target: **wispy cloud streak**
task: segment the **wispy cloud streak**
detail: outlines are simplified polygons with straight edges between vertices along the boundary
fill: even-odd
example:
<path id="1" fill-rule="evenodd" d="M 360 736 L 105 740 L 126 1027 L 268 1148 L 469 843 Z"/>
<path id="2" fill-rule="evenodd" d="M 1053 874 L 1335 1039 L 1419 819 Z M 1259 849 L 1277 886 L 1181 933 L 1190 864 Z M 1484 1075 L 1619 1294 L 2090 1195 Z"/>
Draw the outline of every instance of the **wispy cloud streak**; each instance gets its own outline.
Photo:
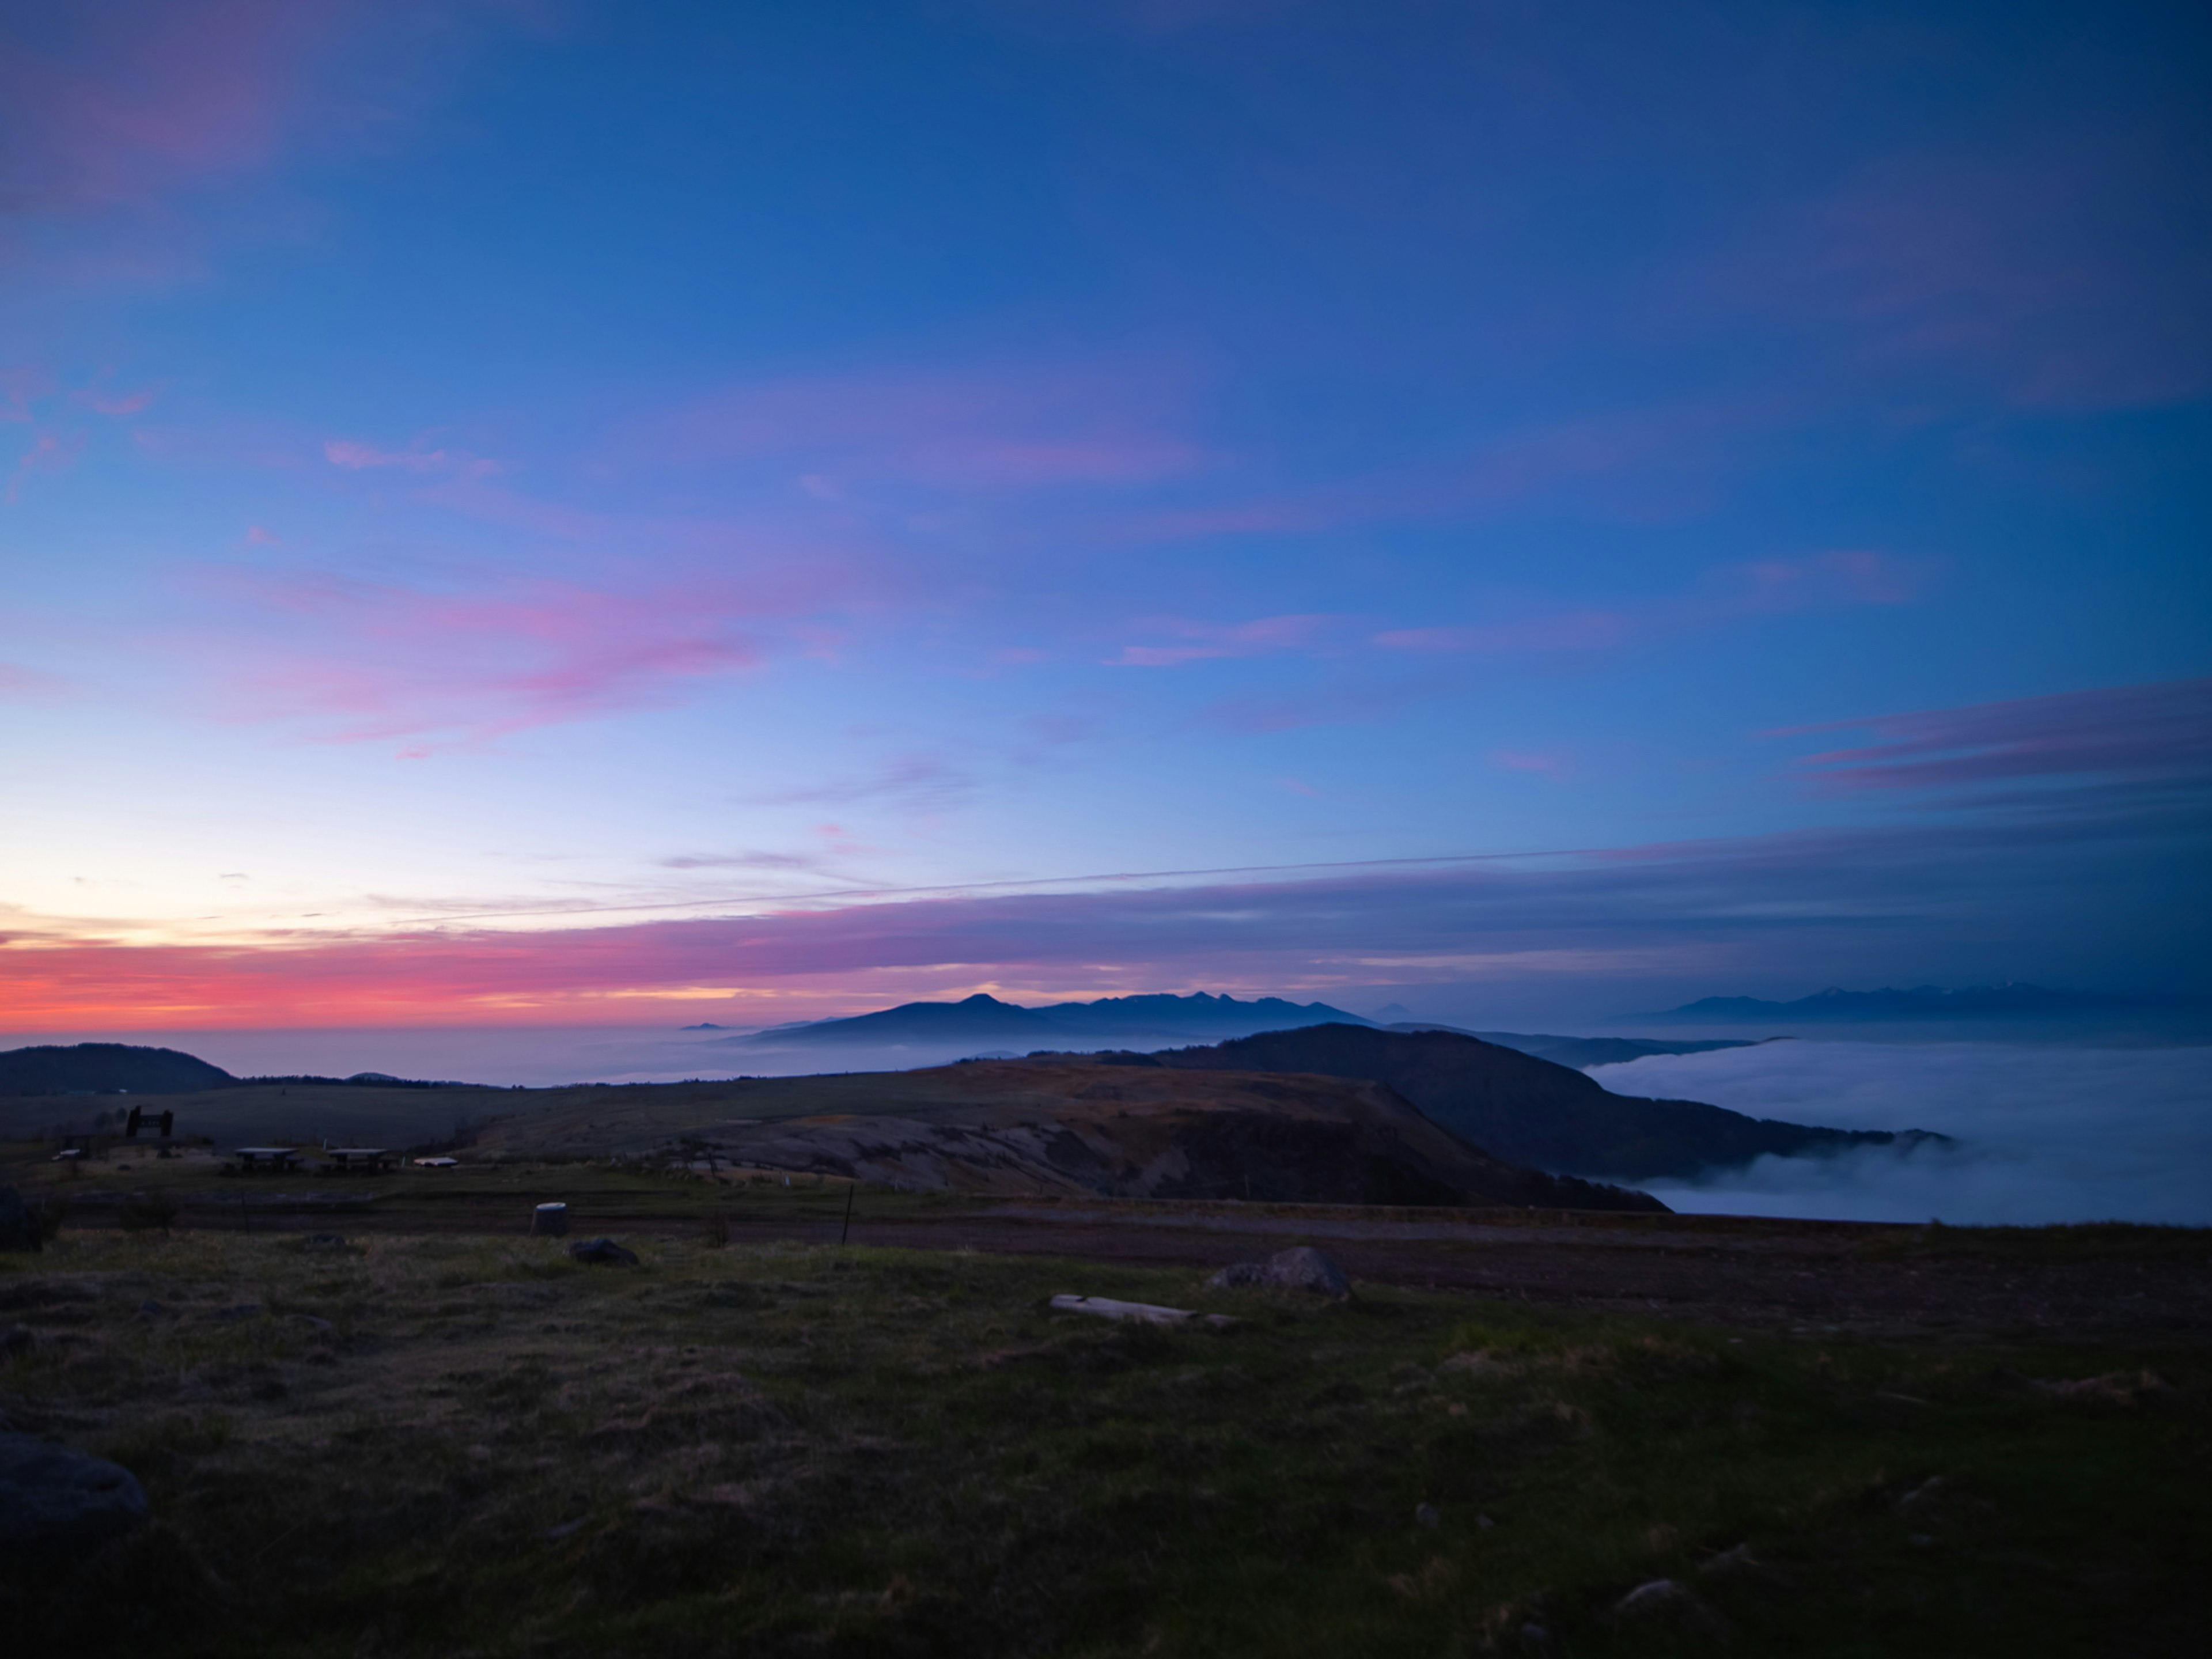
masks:
<path id="1" fill-rule="evenodd" d="M 2033 779 L 2212 777 L 2212 678 L 2094 690 L 1956 708 L 1909 713 L 1803 730 L 1867 729 L 1885 741 L 1806 756 L 1796 764 L 1828 793 L 1917 789 Z"/>

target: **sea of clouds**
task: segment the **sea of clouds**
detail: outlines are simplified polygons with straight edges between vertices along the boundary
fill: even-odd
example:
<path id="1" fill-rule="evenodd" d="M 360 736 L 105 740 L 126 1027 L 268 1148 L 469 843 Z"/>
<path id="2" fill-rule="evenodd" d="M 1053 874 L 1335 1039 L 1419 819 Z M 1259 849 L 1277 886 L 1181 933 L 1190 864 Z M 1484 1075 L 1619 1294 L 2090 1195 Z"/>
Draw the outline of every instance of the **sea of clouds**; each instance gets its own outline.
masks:
<path id="1" fill-rule="evenodd" d="M 1935 1130 L 1955 1138 L 1956 1146 L 1862 1151 L 1832 1158 L 1766 1158 L 1703 1182 L 1643 1182 L 1678 1211 L 1850 1219 L 2028 1224 L 2106 1219 L 2212 1224 L 2212 1048 L 2090 1048 L 1976 1042 L 1900 1044 L 1790 1040 L 1694 1055 L 1655 1057 L 1595 1069 L 1591 1075 L 1615 1093 L 1705 1101 L 1755 1115 L 1849 1128 Z"/>

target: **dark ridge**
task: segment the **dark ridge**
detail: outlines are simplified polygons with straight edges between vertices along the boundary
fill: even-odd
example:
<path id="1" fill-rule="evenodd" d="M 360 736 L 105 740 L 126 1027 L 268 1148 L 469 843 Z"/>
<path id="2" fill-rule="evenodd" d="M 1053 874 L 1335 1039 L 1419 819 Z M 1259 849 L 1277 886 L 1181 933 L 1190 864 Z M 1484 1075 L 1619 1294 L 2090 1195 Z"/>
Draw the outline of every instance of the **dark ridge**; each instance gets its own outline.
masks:
<path id="1" fill-rule="evenodd" d="M 83 1043 L 72 1046 L 43 1045 L 0 1052 L 0 1097 L 23 1097 L 89 1093 L 176 1094 L 230 1086 L 238 1081 L 227 1072 L 187 1054 L 169 1048 L 108 1043 Z"/>
<path id="2" fill-rule="evenodd" d="M 1824 1156 L 1864 1146 L 1887 1146 L 1948 1139 L 1921 1131 L 1849 1131 L 1755 1118 L 1705 1103 L 1613 1095 L 1580 1071 L 1474 1037 L 1440 1031 L 1395 1032 L 1340 1025 L 1325 1025 L 1161 1053 L 1156 1057 L 1166 1066 L 1198 1069 L 1297 1073 L 1370 1080 L 1389 1086 L 1455 1136 L 1511 1164 L 1613 1181 L 1693 1178 L 1708 1170 L 1741 1165 L 1762 1155 Z"/>
<path id="3" fill-rule="evenodd" d="M 1443 1031 L 1468 1036 L 1577 1068 L 1625 1062 L 1650 1056 L 1692 1054 L 1757 1045 L 1756 1041 L 1740 1039 L 1673 1040 L 1637 1037 L 1578 1037 L 1554 1035 L 1474 1030 L 1430 1022 L 1401 1022 L 1383 1028 L 1395 1032 Z"/>
<path id="4" fill-rule="evenodd" d="M 342 1078 L 308 1074 L 262 1075 L 234 1079 L 235 1086 L 264 1087 L 275 1085 L 424 1090 L 434 1089 L 490 1089 L 497 1086 L 448 1080 L 406 1079 L 377 1073 L 362 1073 Z"/>
<path id="5" fill-rule="evenodd" d="M 1948 989 L 1930 986 L 1855 992 L 1832 988 L 1787 1002 L 1749 997 L 1707 997 L 1649 1018 L 1722 1020 L 1888 1019 L 2007 1016 L 2059 1016 L 2075 1013 L 2203 1010 L 2204 999 L 2171 995 L 2136 995 L 2061 991 L 2020 982 Z"/>

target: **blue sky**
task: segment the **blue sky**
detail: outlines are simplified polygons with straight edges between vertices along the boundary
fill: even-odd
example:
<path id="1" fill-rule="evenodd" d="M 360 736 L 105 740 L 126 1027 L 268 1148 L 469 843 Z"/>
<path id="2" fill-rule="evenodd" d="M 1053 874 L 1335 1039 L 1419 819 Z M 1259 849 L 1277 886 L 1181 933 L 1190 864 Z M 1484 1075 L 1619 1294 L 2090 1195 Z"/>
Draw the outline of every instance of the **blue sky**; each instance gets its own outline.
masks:
<path id="1" fill-rule="evenodd" d="M 2021 976 L 2112 988 L 2203 985 L 2201 852 L 2212 727 L 2205 591 L 2212 259 L 2201 15 L 2184 6 L 1364 5 L 1189 0 L 633 6 L 108 2 L 0 8 L 0 969 L 19 1027 L 790 1017 L 919 995 L 1210 989 L 1573 1012 L 1712 992 Z"/>

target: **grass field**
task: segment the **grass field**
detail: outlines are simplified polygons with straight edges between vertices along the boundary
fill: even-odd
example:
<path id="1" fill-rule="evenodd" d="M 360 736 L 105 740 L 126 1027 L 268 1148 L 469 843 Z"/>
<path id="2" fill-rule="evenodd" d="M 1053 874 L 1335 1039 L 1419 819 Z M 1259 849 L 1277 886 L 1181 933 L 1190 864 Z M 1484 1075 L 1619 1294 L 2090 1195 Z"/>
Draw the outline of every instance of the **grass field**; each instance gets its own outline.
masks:
<path id="1" fill-rule="evenodd" d="M 1205 1290 L 1196 1272 L 1043 1258 L 636 1237 L 637 1267 L 580 1267 L 553 1241 L 375 1233 L 334 1250 L 292 1237 L 69 1231 L 42 1255 L 0 1259 L 0 1315 L 40 1334 L 0 1376 L 10 1419 L 121 1461 L 145 1480 L 160 1522 L 65 1585 L 14 1589 L 16 1627 L 64 1650 L 291 1655 L 479 1654 L 1650 1655 L 2166 1655 L 2195 1649 L 2212 1450 L 2205 1349 L 1804 1339 L 1369 1285 L 1348 1304 Z M 1224 1332 L 1122 1327 L 1045 1309 L 1064 1290 L 1231 1313 L 1242 1322 Z M 1663 1577 L 1689 1595 L 1644 1613 L 1614 1610 L 1634 1587 Z"/>

